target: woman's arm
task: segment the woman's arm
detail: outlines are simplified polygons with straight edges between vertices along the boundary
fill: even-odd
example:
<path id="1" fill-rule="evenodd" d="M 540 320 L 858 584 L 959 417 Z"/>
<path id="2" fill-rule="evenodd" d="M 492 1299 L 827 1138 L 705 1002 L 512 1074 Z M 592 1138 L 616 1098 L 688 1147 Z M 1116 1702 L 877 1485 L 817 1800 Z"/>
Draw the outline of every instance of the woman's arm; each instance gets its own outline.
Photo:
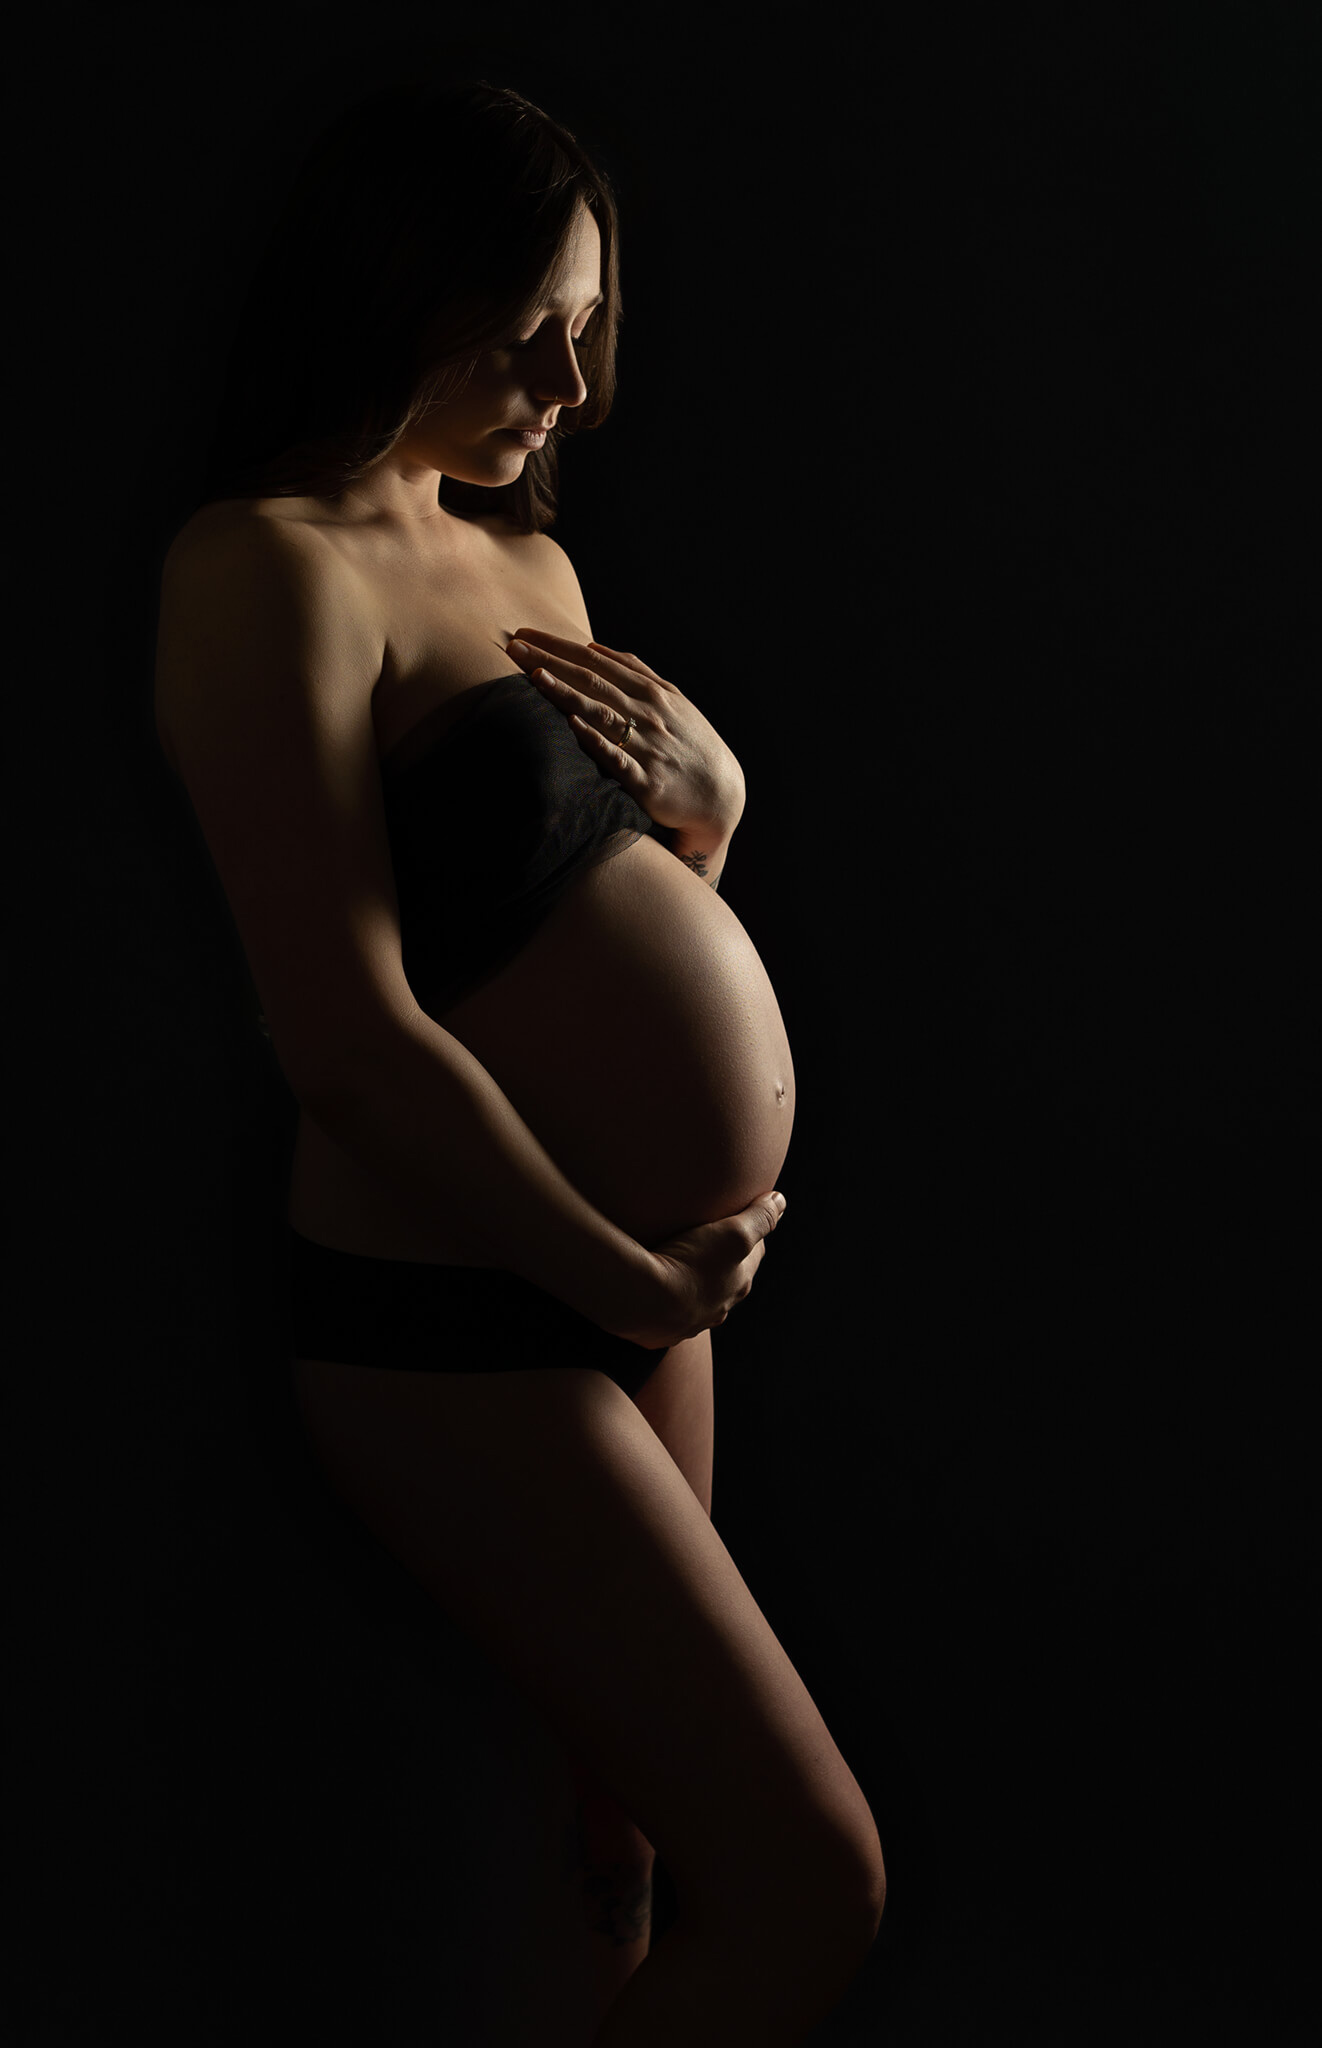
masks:
<path id="1" fill-rule="evenodd" d="M 491 1257 L 608 1330 L 651 1348 L 677 1342 L 719 1322 L 749 1286 L 777 1211 L 765 1196 L 738 1214 L 646 1250 L 575 1190 L 481 1063 L 419 1007 L 406 978 L 370 698 L 382 655 L 379 623 L 360 585 L 312 529 L 236 514 L 176 543 L 163 569 L 157 655 L 157 712 L 234 918 L 275 1055 L 296 1099 L 333 1139 L 490 1249 Z"/>
<path id="2" fill-rule="evenodd" d="M 378 1034 L 371 1048 L 330 1087 L 306 1090 L 302 1106 L 334 1142 L 462 1234 L 480 1241 L 494 1259 L 613 1333 L 630 1335 L 640 1320 L 652 1320 L 665 1312 L 663 1281 L 652 1254 L 595 1208 L 568 1180 L 488 1072 L 459 1040 L 419 1010 L 414 1019 Z"/>
<path id="3" fill-rule="evenodd" d="M 356 1080 L 310 1094 L 303 1106 L 336 1142 L 488 1246 L 494 1258 L 611 1333 L 652 1349 L 670 1346 L 718 1325 L 751 1288 L 768 1237 L 784 1210 L 784 1197 L 767 1191 L 727 1218 L 699 1225 L 647 1250 L 592 1206 L 568 1181 L 485 1069 L 454 1036 L 419 1012 L 414 1023 L 377 1042 L 377 1054 L 359 1067 Z"/>

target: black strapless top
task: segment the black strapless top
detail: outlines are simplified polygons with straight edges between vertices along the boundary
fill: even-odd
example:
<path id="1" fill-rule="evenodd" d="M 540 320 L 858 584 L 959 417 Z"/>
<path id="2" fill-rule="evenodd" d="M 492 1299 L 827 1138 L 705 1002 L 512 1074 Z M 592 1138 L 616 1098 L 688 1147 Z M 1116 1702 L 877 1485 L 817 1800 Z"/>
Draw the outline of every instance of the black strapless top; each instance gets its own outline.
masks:
<path id="1" fill-rule="evenodd" d="M 412 753 L 413 732 L 404 741 L 410 757 L 395 767 L 393 751 L 381 764 L 382 791 L 397 892 L 405 976 L 423 1011 L 434 1016 L 513 960 L 578 874 L 655 831 L 653 821 L 629 793 L 584 752 L 565 716 L 520 672 L 470 687 L 436 711 L 444 720 L 442 738 L 423 754 Z"/>

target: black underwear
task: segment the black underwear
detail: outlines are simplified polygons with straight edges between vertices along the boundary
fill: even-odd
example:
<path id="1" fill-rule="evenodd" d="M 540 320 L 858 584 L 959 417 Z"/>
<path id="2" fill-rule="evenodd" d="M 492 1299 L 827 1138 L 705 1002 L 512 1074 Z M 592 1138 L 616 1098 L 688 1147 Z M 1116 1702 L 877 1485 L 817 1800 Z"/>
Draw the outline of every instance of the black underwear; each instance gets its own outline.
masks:
<path id="1" fill-rule="evenodd" d="M 669 1348 L 647 1349 L 604 1330 L 518 1274 L 505 1269 L 446 1265 L 349 1253 L 315 1243 L 290 1226 L 288 1230 L 288 1274 L 294 1356 L 366 1366 L 428 1372 L 489 1372 L 583 1366 L 602 1371 L 632 1396 L 638 1392 Z"/>

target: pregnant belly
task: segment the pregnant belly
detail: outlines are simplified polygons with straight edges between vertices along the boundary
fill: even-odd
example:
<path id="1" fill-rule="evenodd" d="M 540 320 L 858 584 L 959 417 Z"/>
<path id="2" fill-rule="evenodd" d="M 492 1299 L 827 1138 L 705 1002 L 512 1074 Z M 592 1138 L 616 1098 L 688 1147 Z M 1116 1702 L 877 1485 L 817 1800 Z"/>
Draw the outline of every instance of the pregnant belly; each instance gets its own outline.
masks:
<path id="1" fill-rule="evenodd" d="M 777 1183 L 789 1146 L 795 1105 L 794 1072 L 779 1006 L 757 951 L 730 906 L 653 838 L 646 837 L 582 875 L 512 964 L 438 1018 L 486 1068 L 569 1179 L 594 1205 L 642 1243 L 656 1243 L 688 1226 L 731 1214 Z"/>

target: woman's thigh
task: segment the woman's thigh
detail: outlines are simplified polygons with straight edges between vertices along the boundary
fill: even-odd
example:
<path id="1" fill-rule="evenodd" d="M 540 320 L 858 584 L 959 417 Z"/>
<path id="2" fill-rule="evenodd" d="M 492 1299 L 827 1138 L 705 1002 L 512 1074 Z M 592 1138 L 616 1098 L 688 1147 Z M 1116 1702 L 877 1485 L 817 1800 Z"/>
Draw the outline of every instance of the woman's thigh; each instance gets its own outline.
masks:
<path id="1" fill-rule="evenodd" d="M 712 1506 L 714 1435 L 714 1396 L 710 1331 L 673 1346 L 632 1399 L 710 1517 Z M 652 1845 L 580 1754 L 569 1758 L 585 1856 L 602 1870 L 650 1872 Z"/>
<path id="2" fill-rule="evenodd" d="M 802 1682 L 719 1537 L 691 1481 L 634 1401 L 601 1372 L 565 1368 L 466 1374 L 398 1371 L 295 1359 L 295 1389 L 310 1441 L 333 1489 L 530 1699 L 665 1857 L 685 1911 L 703 1919 L 752 1921 L 768 1909 L 830 1914 L 878 1889 L 882 1860 L 864 1797 Z"/>
<path id="3" fill-rule="evenodd" d="M 714 1397 L 711 1331 L 706 1331 L 672 1347 L 635 1396 L 633 1401 L 686 1479 L 707 1513 L 711 1514 L 714 1446 Z"/>

